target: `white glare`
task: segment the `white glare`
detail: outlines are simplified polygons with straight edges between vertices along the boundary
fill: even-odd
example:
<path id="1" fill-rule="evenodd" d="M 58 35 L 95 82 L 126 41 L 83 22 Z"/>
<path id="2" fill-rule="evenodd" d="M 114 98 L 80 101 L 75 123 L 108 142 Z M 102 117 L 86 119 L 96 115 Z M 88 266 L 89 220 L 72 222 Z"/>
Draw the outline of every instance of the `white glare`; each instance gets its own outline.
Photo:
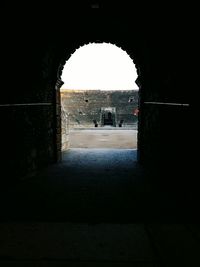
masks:
<path id="1" fill-rule="evenodd" d="M 81 47 L 74 52 L 66 63 L 64 67 L 61 79 L 64 83 L 60 89 L 91 90 L 138 90 L 138 87 L 135 82 L 137 75 L 135 66 L 132 60 L 126 52 L 120 48 L 112 44 L 106 43 L 91 43 Z"/>

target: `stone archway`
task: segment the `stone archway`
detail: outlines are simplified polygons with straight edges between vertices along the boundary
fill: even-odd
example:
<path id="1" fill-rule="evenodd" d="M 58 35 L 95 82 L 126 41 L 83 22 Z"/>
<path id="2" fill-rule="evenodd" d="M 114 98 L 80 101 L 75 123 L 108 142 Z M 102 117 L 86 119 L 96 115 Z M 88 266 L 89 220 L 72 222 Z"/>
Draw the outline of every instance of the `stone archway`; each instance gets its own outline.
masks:
<path id="1" fill-rule="evenodd" d="M 190 82 L 186 83 L 183 78 L 188 76 L 185 60 L 190 58 L 189 40 L 182 20 L 185 14 L 172 9 L 168 10 L 153 8 L 144 11 L 144 6 L 138 9 L 134 6 L 116 2 L 113 6 L 107 3 L 103 8 L 98 10 L 87 8 L 83 0 L 80 8 L 76 2 L 67 3 L 67 7 L 56 5 L 44 5 L 42 10 L 41 4 L 30 7 L 36 12 L 24 12 L 23 5 L 16 4 L 13 9 L 8 3 L 1 7 L 5 10 L 3 18 L 5 27 L 2 32 L 2 79 L 3 94 L 1 96 L 1 104 L 20 103 L 49 103 L 48 108 L 38 107 L 39 115 L 35 115 L 30 108 L 26 110 L 26 116 L 17 117 L 18 109 L 9 113 L 2 107 L 3 130 L 1 140 L 5 144 L 4 140 L 14 131 L 18 146 L 14 151 L 22 151 L 20 155 L 16 154 L 12 165 L 8 162 L 7 166 L 13 166 L 19 170 L 19 174 L 30 172 L 29 168 L 25 171 L 26 162 L 30 160 L 32 168 L 42 167 L 55 161 L 54 152 L 60 146 L 58 137 L 60 129 L 57 120 L 60 107 L 57 103 L 55 90 L 56 84 L 60 82 L 59 77 L 65 62 L 72 52 L 81 45 L 91 42 L 111 42 L 126 51 L 134 61 L 138 74 L 137 84 L 140 88 L 138 151 L 140 159 L 144 161 L 152 160 L 165 162 L 173 157 L 174 163 L 180 157 L 179 163 L 185 162 L 185 150 L 181 144 L 190 137 L 191 132 L 185 132 L 185 121 L 191 118 L 188 108 L 181 106 L 168 106 L 154 103 L 189 103 L 193 90 L 189 90 Z M 16 69 L 12 72 L 12 80 L 10 75 L 11 62 L 15 62 Z M 26 131 L 27 125 L 31 121 L 31 129 L 30 133 Z M 166 121 L 173 127 L 173 131 L 166 126 Z M 14 81 L 14 86 L 8 86 L 8 82 Z M 73 21 L 66 13 L 74 15 Z M 24 143 L 24 137 L 29 138 L 29 142 Z M 3 154 L 9 151 L 6 145 Z M 13 43 L 13 37 L 17 35 L 17 40 Z M 30 159 L 33 144 L 33 155 Z M 173 146 L 173 156 L 170 150 Z M 7 16 L 10 18 L 8 26 Z M 34 19 L 37 13 L 37 20 Z"/>
<path id="2" fill-rule="evenodd" d="M 61 117 L 61 110 L 62 108 L 60 102 L 59 90 L 63 83 L 62 80 L 61 75 L 62 77 L 62 72 L 66 63 L 66 62 L 74 52 L 85 45 L 92 43 L 98 44 L 101 43 L 106 43 L 116 45 L 116 47 L 121 49 L 121 50 L 126 52 L 132 61 L 135 66 L 137 73 L 138 76 L 136 82 L 139 88 L 140 88 L 140 78 L 141 72 L 138 65 L 133 58 L 134 58 L 132 50 L 130 48 L 129 49 L 127 44 L 120 42 L 116 40 L 109 40 L 109 42 L 105 42 L 104 40 L 98 40 L 98 42 L 96 41 L 88 42 L 90 41 L 83 43 L 83 45 L 81 41 L 77 49 L 74 48 L 65 52 L 65 55 L 63 52 L 63 57 L 61 58 L 57 73 L 57 83 L 59 86 L 57 87 L 57 91 L 56 96 L 57 94 L 57 99 L 56 103 L 59 108 L 59 111 L 57 107 L 57 114 L 60 113 L 59 117 Z M 115 127 L 117 124 L 116 108 L 111 107 L 107 107 L 107 109 L 112 109 L 112 111 L 108 110 L 109 111 L 102 110 L 105 108 L 101 108 L 100 125 L 103 126 L 109 125 Z M 57 134 L 58 142 L 56 143 L 62 143 L 60 142 L 62 130 L 61 132 L 61 126 L 60 119 L 58 119 L 58 128 L 57 132 L 59 132 L 58 136 Z M 57 151 L 59 156 L 57 157 L 60 158 L 60 148 L 59 146 Z M 119 122 L 119 127 L 121 127 L 122 122 Z M 65 146 L 66 148 L 66 143 Z"/>

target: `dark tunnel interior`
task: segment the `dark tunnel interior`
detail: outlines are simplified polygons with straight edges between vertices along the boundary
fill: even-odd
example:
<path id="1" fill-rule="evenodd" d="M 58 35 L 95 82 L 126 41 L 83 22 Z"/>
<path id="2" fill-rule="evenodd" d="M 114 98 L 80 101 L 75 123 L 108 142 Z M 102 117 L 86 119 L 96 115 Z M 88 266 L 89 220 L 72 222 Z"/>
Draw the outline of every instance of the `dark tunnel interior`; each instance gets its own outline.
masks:
<path id="1" fill-rule="evenodd" d="M 199 204 L 199 191 L 197 175 L 194 174 L 194 157 L 191 151 L 194 135 L 192 123 L 191 102 L 193 92 L 188 86 L 187 60 L 190 52 L 188 45 L 189 38 L 184 4 L 177 8 L 169 4 L 163 5 L 150 3 L 143 5 L 135 1 L 130 2 L 118 1 L 67 1 L 61 4 L 57 2 L 39 3 L 29 1 L 24 3 L 3 1 L 1 5 L 2 10 L 1 23 L 1 94 L 0 101 L 1 123 L 1 154 L 0 197 L 1 201 L 0 230 L 3 242 L 0 246 L 0 261 L 4 267 L 18 263 L 22 266 L 170 266 L 185 263 L 189 266 L 198 266 L 200 242 L 200 232 L 198 216 Z M 61 76 L 64 65 L 73 52 L 81 46 L 93 42 L 98 43 L 105 42 L 115 44 L 127 52 L 133 60 L 138 73 L 137 84 L 139 88 L 138 142 L 137 150 L 106 150 L 96 151 L 76 150 L 71 153 L 61 153 L 61 113 L 60 88 L 63 83 Z"/>

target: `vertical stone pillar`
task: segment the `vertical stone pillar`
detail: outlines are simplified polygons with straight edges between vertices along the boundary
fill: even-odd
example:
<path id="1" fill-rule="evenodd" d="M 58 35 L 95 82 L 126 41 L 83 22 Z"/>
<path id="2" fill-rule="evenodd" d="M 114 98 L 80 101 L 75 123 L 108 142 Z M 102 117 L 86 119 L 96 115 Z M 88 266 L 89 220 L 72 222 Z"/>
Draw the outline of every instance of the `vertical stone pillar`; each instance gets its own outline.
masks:
<path id="1" fill-rule="evenodd" d="M 56 119 L 55 117 L 56 130 L 55 134 L 56 142 L 56 160 L 57 162 L 61 161 L 62 157 L 61 149 L 62 147 L 62 139 L 61 120 L 61 103 L 60 88 L 62 85 L 63 83 L 59 78 L 56 84 L 55 91 L 56 89 L 55 96 L 55 115 Z"/>

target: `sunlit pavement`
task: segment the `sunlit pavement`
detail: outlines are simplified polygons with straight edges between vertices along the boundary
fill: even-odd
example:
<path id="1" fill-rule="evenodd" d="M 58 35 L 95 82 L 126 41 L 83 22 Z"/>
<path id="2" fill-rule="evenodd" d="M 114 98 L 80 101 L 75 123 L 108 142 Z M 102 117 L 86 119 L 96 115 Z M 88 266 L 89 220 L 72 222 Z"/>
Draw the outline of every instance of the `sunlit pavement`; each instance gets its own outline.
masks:
<path id="1" fill-rule="evenodd" d="M 100 128 L 98 129 L 82 129 L 70 130 L 69 141 L 70 144 L 70 148 L 113 148 L 132 149 L 136 149 L 137 147 L 137 130 L 133 129 L 123 130 L 125 129 L 117 129 L 113 130 L 112 128 Z"/>

